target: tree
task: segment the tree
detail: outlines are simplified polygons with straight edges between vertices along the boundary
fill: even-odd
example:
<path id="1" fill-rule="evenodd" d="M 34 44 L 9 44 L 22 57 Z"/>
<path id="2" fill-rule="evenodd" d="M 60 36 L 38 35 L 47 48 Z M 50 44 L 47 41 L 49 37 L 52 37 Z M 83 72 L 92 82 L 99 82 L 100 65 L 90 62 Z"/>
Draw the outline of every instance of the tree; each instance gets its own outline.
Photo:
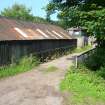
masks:
<path id="1" fill-rule="evenodd" d="M 70 6 L 68 7 L 75 6 L 82 4 L 88 5 L 95 4 L 98 6 L 100 6 L 105 7 L 105 0 L 51 0 L 50 3 L 54 3 L 59 4 L 64 6 L 62 7 L 66 6 L 64 7 Z"/>
<path id="2" fill-rule="evenodd" d="M 54 11 L 56 7 L 55 3 L 49 3 L 46 8 L 44 8 L 46 12 L 47 16 L 46 14 L 46 19 L 49 23 L 51 21 L 50 16 L 52 14 L 56 12 Z"/>
<path id="3" fill-rule="evenodd" d="M 9 7 L 4 9 L 1 13 L 2 16 L 9 17 L 22 20 L 33 20 L 33 15 L 31 13 L 31 9 L 28 8 L 23 5 L 19 4 L 14 4 L 11 8 Z"/>
<path id="4" fill-rule="evenodd" d="M 32 22 L 39 23 L 48 23 L 48 21 L 46 21 L 46 19 L 36 16 L 34 16 Z"/>
<path id="5" fill-rule="evenodd" d="M 61 22 L 63 27 L 65 28 L 74 27 L 82 27 L 86 29 L 87 29 L 87 31 L 90 35 L 94 35 L 97 39 L 99 46 L 101 46 L 105 44 L 105 0 L 65 0 L 67 1 L 63 0 L 52 0 L 47 6 L 47 7 L 52 4 L 50 3 L 55 3 L 55 6 L 52 6 L 54 7 L 46 10 L 50 11 L 54 10 L 53 11 L 59 10 L 58 15 L 59 22 Z"/>
<path id="6" fill-rule="evenodd" d="M 82 12 L 80 15 L 80 19 L 79 20 L 82 27 L 86 28 L 88 32 L 92 35 L 93 35 L 97 38 L 98 44 L 102 46 L 103 45 L 105 44 L 104 41 L 105 43 L 105 8 L 104 8 L 100 10 L 96 10 L 87 12 Z"/>
<path id="7" fill-rule="evenodd" d="M 7 17 L 21 20 L 30 21 L 38 23 L 48 23 L 48 21 L 46 21 L 46 19 L 36 16 L 33 16 L 31 13 L 31 9 L 30 9 L 25 6 L 21 4 L 15 4 L 11 7 L 6 8 L 1 12 L 1 16 L 3 16 Z"/>

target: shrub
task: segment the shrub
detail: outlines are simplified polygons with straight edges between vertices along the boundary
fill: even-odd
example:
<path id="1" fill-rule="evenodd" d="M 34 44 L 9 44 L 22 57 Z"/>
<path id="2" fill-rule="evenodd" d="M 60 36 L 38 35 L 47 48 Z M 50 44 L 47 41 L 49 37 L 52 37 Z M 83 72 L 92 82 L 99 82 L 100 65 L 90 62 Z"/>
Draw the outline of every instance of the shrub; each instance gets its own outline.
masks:
<path id="1" fill-rule="evenodd" d="M 100 68 L 100 67 L 104 66 L 105 62 L 105 48 L 97 48 L 94 53 L 90 55 L 90 57 L 86 60 L 84 64 L 90 69 L 93 70 L 99 70 Z"/>
<path id="2" fill-rule="evenodd" d="M 97 72 L 98 75 L 105 79 L 105 66 L 104 66 L 100 68 Z"/>
<path id="3" fill-rule="evenodd" d="M 37 57 L 32 55 L 31 55 L 28 57 L 26 56 L 21 59 L 20 60 L 18 65 L 20 65 L 24 67 L 26 66 L 33 67 L 38 65 L 39 63 L 39 61 Z"/>

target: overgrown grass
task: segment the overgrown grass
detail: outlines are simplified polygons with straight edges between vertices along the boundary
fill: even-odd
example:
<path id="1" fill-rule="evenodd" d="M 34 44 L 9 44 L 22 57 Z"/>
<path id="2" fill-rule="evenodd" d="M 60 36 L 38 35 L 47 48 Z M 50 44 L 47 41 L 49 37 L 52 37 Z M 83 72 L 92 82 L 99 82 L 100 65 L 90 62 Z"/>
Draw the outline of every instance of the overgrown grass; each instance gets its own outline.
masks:
<path id="1" fill-rule="evenodd" d="M 76 48 L 75 51 L 74 49 L 72 53 L 80 53 L 88 50 L 92 48 L 93 47 L 89 45 L 81 48 Z"/>
<path id="2" fill-rule="evenodd" d="M 53 72 L 57 71 L 59 69 L 55 66 L 49 66 L 45 71 L 46 73 Z"/>
<path id="3" fill-rule="evenodd" d="M 9 76 L 13 76 L 17 74 L 25 72 L 30 70 L 34 67 L 35 67 L 39 64 L 39 60 L 34 56 L 29 56 L 31 57 L 24 57 L 17 63 L 19 64 L 13 64 L 9 66 L 3 67 L 0 68 L 0 78 L 8 77 Z"/>
<path id="4" fill-rule="evenodd" d="M 82 66 L 81 67 L 77 69 L 76 70 L 73 66 L 66 75 L 64 80 L 62 81 L 60 85 L 60 89 L 63 91 L 65 91 L 65 90 L 71 93 L 72 93 L 72 95 L 69 99 L 70 103 L 71 101 L 70 105 L 96 105 L 100 104 L 105 105 L 105 81 L 103 77 L 101 76 L 102 74 L 102 72 L 97 72 L 88 70 L 86 67 Z"/>

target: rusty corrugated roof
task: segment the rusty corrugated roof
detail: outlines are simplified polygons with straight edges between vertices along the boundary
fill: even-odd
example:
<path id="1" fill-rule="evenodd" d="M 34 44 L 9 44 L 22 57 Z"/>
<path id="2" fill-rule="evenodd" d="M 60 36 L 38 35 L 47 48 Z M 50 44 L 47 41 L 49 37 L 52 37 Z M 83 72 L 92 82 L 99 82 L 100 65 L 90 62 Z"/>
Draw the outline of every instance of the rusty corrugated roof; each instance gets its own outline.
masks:
<path id="1" fill-rule="evenodd" d="M 2 17 L 0 17 L 0 38 L 1 42 L 3 40 L 27 40 L 42 39 L 71 39 L 72 37 L 63 29 L 57 26 L 49 24 L 43 24 L 28 22 L 18 20 L 10 19 Z"/>

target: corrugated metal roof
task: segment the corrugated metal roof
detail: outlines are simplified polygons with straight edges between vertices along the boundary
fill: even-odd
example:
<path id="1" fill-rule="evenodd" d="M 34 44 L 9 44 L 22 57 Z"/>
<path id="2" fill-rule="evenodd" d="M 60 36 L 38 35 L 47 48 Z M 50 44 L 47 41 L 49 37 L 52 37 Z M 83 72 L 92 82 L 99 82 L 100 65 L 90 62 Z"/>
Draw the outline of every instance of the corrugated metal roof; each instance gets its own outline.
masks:
<path id="1" fill-rule="evenodd" d="M 60 27 L 54 25 L 48 24 L 43 24 L 28 22 L 18 20 L 10 19 L 2 17 L 0 17 L 0 38 L 1 42 L 3 40 L 27 40 L 42 39 L 72 39 L 72 38 L 65 30 Z"/>

